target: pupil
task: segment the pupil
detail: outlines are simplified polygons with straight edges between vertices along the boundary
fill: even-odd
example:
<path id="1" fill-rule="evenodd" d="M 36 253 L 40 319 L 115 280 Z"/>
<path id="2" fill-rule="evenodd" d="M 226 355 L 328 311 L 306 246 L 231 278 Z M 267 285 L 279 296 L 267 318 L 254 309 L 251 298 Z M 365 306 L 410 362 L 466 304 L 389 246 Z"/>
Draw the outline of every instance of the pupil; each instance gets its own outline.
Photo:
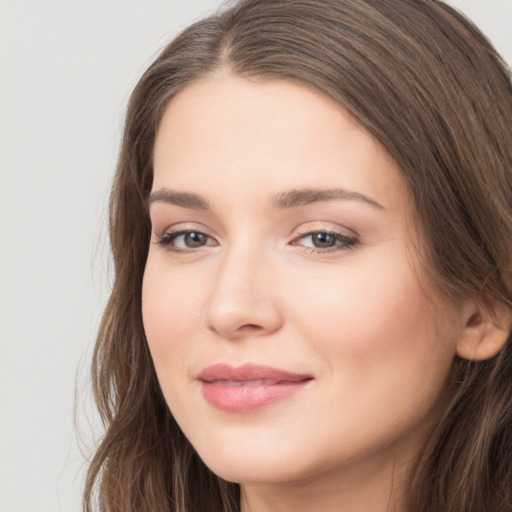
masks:
<path id="1" fill-rule="evenodd" d="M 318 233 L 314 235 L 313 240 L 313 245 L 318 248 L 322 248 L 331 247 L 335 244 L 335 240 L 334 236 L 328 233 Z"/>
<path id="2" fill-rule="evenodd" d="M 204 245 L 204 235 L 200 233 L 191 232 L 186 234 L 185 239 L 186 245 L 189 247 L 198 247 Z"/>

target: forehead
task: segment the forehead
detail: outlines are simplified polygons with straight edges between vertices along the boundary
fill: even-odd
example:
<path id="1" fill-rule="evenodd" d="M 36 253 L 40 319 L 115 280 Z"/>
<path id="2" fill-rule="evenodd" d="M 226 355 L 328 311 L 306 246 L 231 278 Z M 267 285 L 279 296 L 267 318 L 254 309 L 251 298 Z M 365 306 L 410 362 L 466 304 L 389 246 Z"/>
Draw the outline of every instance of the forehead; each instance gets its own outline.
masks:
<path id="1" fill-rule="evenodd" d="M 205 194 L 215 194 L 221 182 L 223 186 L 221 191 L 238 195 L 244 190 L 278 193 L 290 188 L 317 187 L 341 187 L 384 198 L 390 206 L 407 196 L 408 192 L 398 167 L 381 145 L 340 106 L 331 99 L 303 85 L 283 80 L 255 81 L 227 74 L 222 74 L 209 77 L 186 88 L 171 101 L 163 117 L 156 139 L 154 158 L 154 190 L 168 186 L 194 189 Z"/>

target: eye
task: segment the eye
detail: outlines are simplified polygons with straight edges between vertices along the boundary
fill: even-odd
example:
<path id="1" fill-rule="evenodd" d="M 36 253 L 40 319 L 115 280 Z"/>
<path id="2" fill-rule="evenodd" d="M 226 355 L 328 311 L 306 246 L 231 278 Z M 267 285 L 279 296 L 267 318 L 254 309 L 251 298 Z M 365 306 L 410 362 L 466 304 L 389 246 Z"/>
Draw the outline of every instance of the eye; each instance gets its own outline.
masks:
<path id="1" fill-rule="evenodd" d="M 175 252 L 187 252 L 207 246 L 217 245 L 217 242 L 211 237 L 201 231 L 193 230 L 179 230 L 181 231 L 167 232 L 157 238 L 157 244 Z"/>
<path id="2" fill-rule="evenodd" d="M 328 231 L 312 231 L 302 234 L 292 242 L 292 245 L 300 245 L 310 252 L 321 253 L 327 253 L 336 251 L 347 250 L 354 247 L 359 241 L 354 237 L 349 237 L 338 232 Z"/>
<path id="3" fill-rule="evenodd" d="M 312 233 L 307 236 L 311 241 L 312 244 L 315 248 L 324 249 L 333 247 L 337 242 L 337 238 L 335 234 L 329 233 L 320 232 L 318 233 Z"/>

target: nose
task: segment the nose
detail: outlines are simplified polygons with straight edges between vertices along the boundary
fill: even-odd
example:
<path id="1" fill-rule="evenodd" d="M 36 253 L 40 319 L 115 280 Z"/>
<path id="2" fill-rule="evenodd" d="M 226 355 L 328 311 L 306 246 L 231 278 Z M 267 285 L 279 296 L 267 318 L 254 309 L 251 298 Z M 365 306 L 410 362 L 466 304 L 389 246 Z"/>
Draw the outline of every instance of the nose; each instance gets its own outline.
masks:
<path id="1" fill-rule="evenodd" d="M 207 323 L 208 329 L 225 338 L 235 340 L 251 337 L 259 337 L 271 334 L 279 330 L 282 324 L 282 313 L 278 303 L 279 288 L 274 271 L 267 258 L 263 257 L 260 251 L 252 251 L 248 247 L 226 251 L 220 263 L 220 267 L 214 283 L 207 310 Z"/>

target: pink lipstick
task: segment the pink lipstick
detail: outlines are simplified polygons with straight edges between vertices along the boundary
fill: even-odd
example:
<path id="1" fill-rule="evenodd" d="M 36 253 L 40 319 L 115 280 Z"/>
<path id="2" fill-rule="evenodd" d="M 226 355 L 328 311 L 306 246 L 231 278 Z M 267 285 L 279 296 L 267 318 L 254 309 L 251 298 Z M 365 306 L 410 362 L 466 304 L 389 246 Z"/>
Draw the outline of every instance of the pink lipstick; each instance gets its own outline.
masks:
<path id="1" fill-rule="evenodd" d="M 217 364 L 206 368 L 196 377 L 202 384 L 203 395 L 209 403 L 222 410 L 230 412 L 249 412 L 284 399 L 299 391 L 313 379 L 310 375 L 294 373 L 270 367 L 251 364 L 235 367 L 225 364 Z"/>

